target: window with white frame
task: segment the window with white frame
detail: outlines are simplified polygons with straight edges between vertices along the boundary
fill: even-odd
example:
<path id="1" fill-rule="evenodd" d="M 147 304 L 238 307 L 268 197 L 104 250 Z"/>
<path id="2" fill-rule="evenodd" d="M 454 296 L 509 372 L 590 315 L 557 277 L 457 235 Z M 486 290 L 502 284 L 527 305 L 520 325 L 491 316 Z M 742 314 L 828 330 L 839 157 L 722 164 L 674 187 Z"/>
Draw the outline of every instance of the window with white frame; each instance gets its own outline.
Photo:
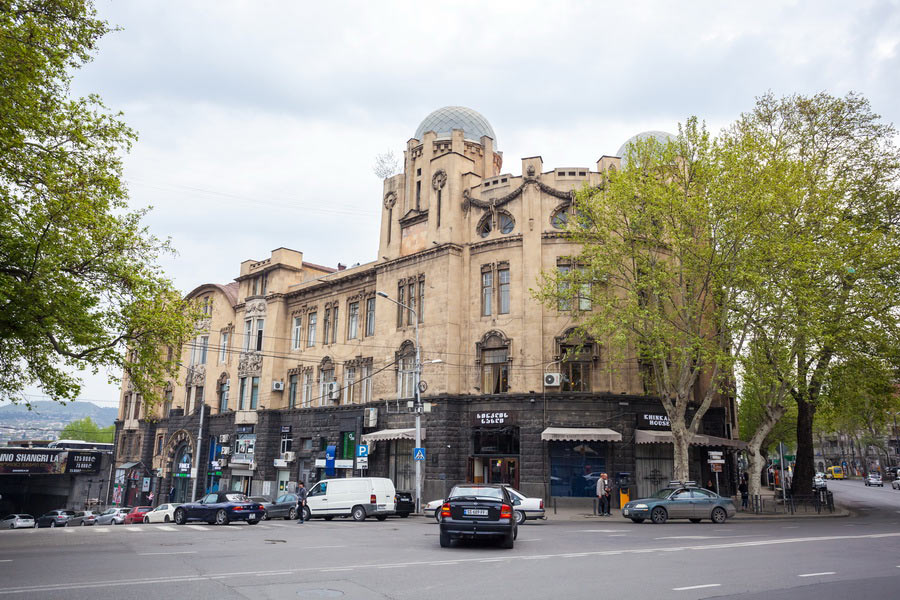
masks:
<path id="1" fill-rule="evenodd" d="M 372 365 L 363 365 L 361 374 L 360 385 L 360 402 L 365 404 L 372 401 Z"/>
<path id="2" fill-rule="evenodd" d="M 347 339 L 355 339 L 358 337 L 359 317 L 359 302 L 351 302 L 348 307 L 348 324 Z"/>
<path id="3" fill-rule="evenodd" d="M 246 410 L 247 406 L 247 402 L 249 398 L 249 383 L 247 377 L 241 377 L 239 381 L 239 410 Z"/>
<path id="4" fill-rule="evenodd" d="M 243 350 L 248 352 L 251 348 L 252 330 L 253 324 L 252 319 L 246 319 L 244 325 L 244 335 Z"/>
<path id="5" fill-rule="evenodd" d="M 498 269 L 499 289 L 499 314 L 508 314 L 510 311 L 510 271 L 508 267 Z"/>
<path id="6" fill-rule="evenodd" d="M 296 405 L 297 395 L 299 383 L 299 378 L 297 374 L 291 374 L 289 380 L 288 408 L 294 408 Z"/>
<path id="7" fill-rule="evenodd" d="M 374 336 L 375 332 L 375 315 L 376 299 L 373 297 L 366 300 L 366 323 L 365 336 Z"/>
<path id="8" fill-rule="evenodd" d="M 281 438 L 280 451 L 282 455 L 287 452 L 290 452 L 292 448 L 292 433 L 282 433 Z"/>
<path id="9" fill-rule="evenodd" d="M 258 408 L 259 392 L 259 387 L 260 377 L 251 377 L 250 408 L 251 410 L 255 410 Z"/>
<path id="10" fill-rule="evenodd" d="M 323 344 L 328 344 L 330 340 L 331 332 L 331 308 L 325 308 L 323 322 Z"/>
<path id="11" fill-rule="evenodd" d="M 336 343 L 338 331 L 339 318 L 338 313 L 339 313 L 337 304 L 333 309 L 333 323 L 332 336 L 330 342 L 332 343 Z"/>
<path id="12" fill-rule="evenodd" d="M 320 401 L 319 405 L 326 405 L 332 399 L 329 392 L 330 384 L 335 382 L 335 371 L 333 367 L 320 370 L 320 389 L 319 391 Z"/>
<path id="13" fill-rule="evenodd" d="M 302 374 L 302 408 L 308 408 L 312 405 L 313 389 L 313 381 L 312 372 L 307 371 Z"/>
<path id="14" fill-rule="evenodd" d="M 228 409 L 229 394 L 230 380 L 226 379 L 220 386 L 219 393 L 219 412 L 222 413 L 226 412 Z"/>
<path id="15" fill-rule="evenodd" d="M 311 347 L 315 346 L 316 341 L 316 337 L 317 313 L 313 312 L 308 315 L 307 322 L 307 347 Z"/>
<path id="16" fill-rule="evenodd" d="M 492 316 L 493 290 L 493 273 L 489 266 L 488 268 L 482 270 L 482 285 L 481 283 L 482 292 L 481 296 L 482 302 L 482 316 Z"/>
<path id="17" fill-rule="evenodd" d="M 399 360 L 398 377 L 398 392 L 400 398 L 413 398 L 415 395 L 415 356 L 414 352 L 410 347 L 409 351 L 404 354 Z"/>
<path id="18" fill-rule="evenodd" d="M 228 349 L 230 341 L 229 338 L 229 332 L 225 331 L 220 333 L 220 341 L 219 356 L 218 363 L 225 363 L 228 358 Z"/>
<path id="19" fill-rule="evenodd" d="M 296 316 L 293 318 L 292 339 L 292 349 L 297 350 L 301 348 L 302 316 Z"/>
<path id="20" fill-rule="evenodd" d="M 265 320 L 259 317 L 256 321 L 256 340 L 255 351 L 262 351 L 263 347 L 264 333 L 264 328 Z"/>
<path id="21" fill-rule="evenodd" d="M 358 392 L 357 369 L 355 366 L 349 366 L 345 368 L 345 383 L 344 385 L 345 403 L 350 404 L 354 404 L 358 402 L 358 398 L 357 396 Z"/>

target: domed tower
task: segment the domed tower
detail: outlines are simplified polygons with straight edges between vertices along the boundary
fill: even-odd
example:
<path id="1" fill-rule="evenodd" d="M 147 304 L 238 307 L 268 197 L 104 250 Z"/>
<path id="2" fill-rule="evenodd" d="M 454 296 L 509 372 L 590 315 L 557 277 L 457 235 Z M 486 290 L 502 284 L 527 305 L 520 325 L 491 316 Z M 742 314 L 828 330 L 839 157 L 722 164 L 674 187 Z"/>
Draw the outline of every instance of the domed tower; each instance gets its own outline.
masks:
<path id="1" fill-rule="evenodd" d="M 649 130 L 637 134 L 631 137 L 623 143 L 617 151 L 616 156 L 621 157 L 621 165 L 624 167 L 627 162 L 626 154 L 629 145 L 633 143 L 651 138 L 653 138 L 662 145 L 666 145 L 670 141 L 676 141 L 676 136 L 667 132 L 658 130 Z"/>
<path id="2" fill-rule="evenodd" d="M 496 136 L 492 127 L 485 117 L 476 111 L 466 107 L 449 106 L 437 109 L 424 118 L 407 144 L 407 149 L 404 153 L 404 172 L 384 180 L 383 213 L 379 257 L 391 259 L 408 255 L 445 242 L 456 241 L 454 231 L 461 235 L 457 222 L 462 218 L 461 209 L 462 193 L 465 188 L 479 183 L 481 179 L 498 175 L 502 166 L 502 154 L 496 150 Z"/>

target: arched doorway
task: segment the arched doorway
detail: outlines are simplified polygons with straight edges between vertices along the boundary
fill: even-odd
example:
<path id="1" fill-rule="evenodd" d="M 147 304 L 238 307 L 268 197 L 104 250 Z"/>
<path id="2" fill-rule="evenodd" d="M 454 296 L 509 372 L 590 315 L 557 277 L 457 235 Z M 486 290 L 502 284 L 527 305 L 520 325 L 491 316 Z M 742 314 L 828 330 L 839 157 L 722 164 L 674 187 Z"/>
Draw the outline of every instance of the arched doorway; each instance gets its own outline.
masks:
<path id="1" fill-rule="evenodd" d="M 176 448 L 170 470 L 172 474 L 172 492 L 170 501 L 179 503 L 183 503 L 191 501 L 191 486 L 192 450 L 188 443 L 183 443 Z"/>

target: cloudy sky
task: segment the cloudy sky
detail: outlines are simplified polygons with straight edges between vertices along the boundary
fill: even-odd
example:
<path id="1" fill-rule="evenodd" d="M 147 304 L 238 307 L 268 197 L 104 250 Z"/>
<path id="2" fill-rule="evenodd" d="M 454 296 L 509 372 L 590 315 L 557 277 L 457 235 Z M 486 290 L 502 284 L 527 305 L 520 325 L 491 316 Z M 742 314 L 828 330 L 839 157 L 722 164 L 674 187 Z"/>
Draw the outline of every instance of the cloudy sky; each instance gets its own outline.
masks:
<path id="1" fill-rule="evenodd" d="M 420 121 L 438 106 L 463 105 L 479 111 L 493 124 L 506 173 L 520 174 L 520 157 L 543 155 L 545 167 L 592 166 L 601 155 L 614 153 L 629 136 L 647 129 L 673 130 L 690 115 L 698 115 L 715 131 L 752 106 L 754 97 L 770 90 L 777 94 L 856 91 L 866 95 L 885 120 L 900 123 L 900 4 L 896 2 L 647 2 L 278 2 L 248 1 L 119 2 L 96 0 L 100 16 L 122 29 L 103 39 L 95 60 L 75 76 L 75 93 L 97 93 L 141 135 L 124 164 L 134 207 L 154 207 L 146 221 L 156 235 L 171 238 L 180 255 L 163 263 L 178 287 L 186 292 L 205 282 L 227 283 L 237 276 L 241 260 L 266 258 L 280 245 L 303 251 L 305 260 L 330 266 L 375 260 L 381 184 L 372 171 L 375 155 L 392 149 L 399 157 Z M 87 377 L 82 397 L 115 406 L 118 392 L 101 377 Z"/>

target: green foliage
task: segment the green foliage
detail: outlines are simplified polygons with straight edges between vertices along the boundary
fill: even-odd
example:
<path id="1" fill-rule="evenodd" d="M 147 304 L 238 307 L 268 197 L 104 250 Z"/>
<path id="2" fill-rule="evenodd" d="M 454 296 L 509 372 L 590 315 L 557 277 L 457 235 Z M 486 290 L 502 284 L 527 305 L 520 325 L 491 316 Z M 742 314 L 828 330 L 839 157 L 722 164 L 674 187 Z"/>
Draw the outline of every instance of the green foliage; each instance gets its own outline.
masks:
<path id="1" fill-rule="evenodd" d="M 115 427 L 112 425 L 101 429 L 89 416 L 85 418 L 71 422 L 62 429 L 59 434 L 59 439 L 79 440 L 94 442 L 114 443 Z"/>
<path id="2" fill-rule="evenodd" d="M 156 265 L 160 254 L 171 252 L 169 244 L 150 235 L 140 222 L 144 211 L 130 212 L 122 176 L 121 153 L 128 150 L 137 136 L 95 96 L 69 98 L 70 75 L 89 59 L 98 41 L 110 28 L 97 18 L 89 0 L 0 0 L 0 400 L 23 401 L 22 391 L 26 385 L 38 384 L 49 397 L 63 402 L 77 397 L 81 383 L 71 372 L 88 368 L 115 373 L 126 371 L 135 387 L 151 403 L 159 399 L 155 389 L 175 367 L 160 358 L 159 347 L 180 344 L 190 333 L 194 314 Z M 125 346 L 135 349 L 126 361 Z"/>

